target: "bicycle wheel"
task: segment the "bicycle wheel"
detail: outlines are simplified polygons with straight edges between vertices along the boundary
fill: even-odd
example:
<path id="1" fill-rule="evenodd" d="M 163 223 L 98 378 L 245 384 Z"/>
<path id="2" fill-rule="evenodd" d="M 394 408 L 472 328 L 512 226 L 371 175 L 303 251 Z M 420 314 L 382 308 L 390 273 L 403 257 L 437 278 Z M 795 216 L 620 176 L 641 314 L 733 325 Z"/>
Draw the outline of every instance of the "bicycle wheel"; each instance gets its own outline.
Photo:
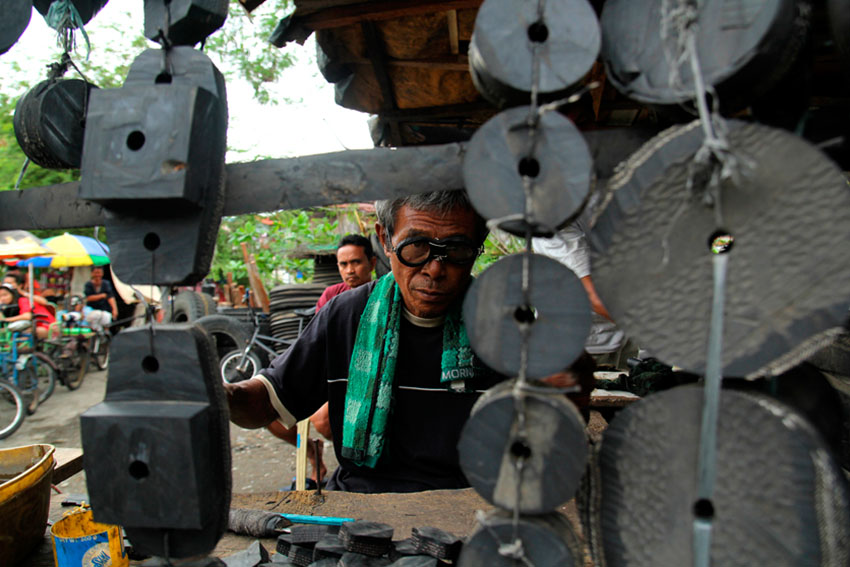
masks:
<path id="1" fill-rule="evenodd" d="M 108 362 L 110 342 L 109 337 L 105 334 L 98 334 L 93 338 L 92 359 L 96 367 L 100 370 L 106 370 L 108 366 Z"/>
<path id="2" fill-rule="evenodd" d="M 27 365 L 32 367 L 37 378 L 37 387 L 39 395 L 38 399 L 39 405 L 47 400 L 54 392 L 58 373 L 55 365 L 50 357 L 43 353 L 37 352 L 31 356 L 27 362 Z"/>
<path id="3" fill-rule="evenodd" d="M 13 385 L 5 379 L 0 379 L 0 439 L 5 439 L 14 433 L 21 425 L 25 417 L 25 405 L 23 397 L 19 390 Z"/>
<path id="4" fill-rule="evenodd" d="M 23 398 L 27 415 L 34 414 L 39 404 L 40 394 L 38 387 L 38 376 L 35 367 L 30 361 L 32 357 L 27 354 L 25 359 L 22 357 L 16 365 L 16 369 L 10 381 L 19 391 Z"/>
<path id="5" fill-rule="evenodd" d="M 81 341 L 72 355 L 72 364 L 70 364 L 65 377 L 65 385 L 70 390 L 77 390 L 82 384 L 90 362 L 91 354 L 88 345 Z"/>
<path id="6" fill-rule="evenodd" d="M 257 374 L 262 367 L 259 359 L 254 352 L 249 352 L 247 356 L 246 365 L 246 369 L 240 372 L 238 366 L 242 356 L 242 349 L 238 350 L 233 350 L 221 358 L 220 365 L 221 376 L 224 382 L 229 383 L 234 383 L 243 381 L 251 378 Z"/>

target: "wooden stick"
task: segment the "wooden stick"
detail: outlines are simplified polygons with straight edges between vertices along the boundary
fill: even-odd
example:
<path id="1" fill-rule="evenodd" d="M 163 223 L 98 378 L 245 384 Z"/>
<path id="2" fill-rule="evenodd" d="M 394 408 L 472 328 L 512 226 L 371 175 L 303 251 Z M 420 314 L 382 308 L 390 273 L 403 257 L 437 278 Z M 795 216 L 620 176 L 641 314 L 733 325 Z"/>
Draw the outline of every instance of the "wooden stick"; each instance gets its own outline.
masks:
<path id="1" fill-rule="evenodd" d="M 457 10 L 450 10 L 446 12 L 447 18 L 449 36 L 450 52 L 455 55 L 459 54 L 459 42 L 458 31 Z"/>
<path id="2" fill-rule="evenodd" d="M 301 491 L 306 490 L 307 466 L 307 449 L 309 441 L 310 423 L 308 418 L 297 423 L 296 467 L 296 490 Z"/>

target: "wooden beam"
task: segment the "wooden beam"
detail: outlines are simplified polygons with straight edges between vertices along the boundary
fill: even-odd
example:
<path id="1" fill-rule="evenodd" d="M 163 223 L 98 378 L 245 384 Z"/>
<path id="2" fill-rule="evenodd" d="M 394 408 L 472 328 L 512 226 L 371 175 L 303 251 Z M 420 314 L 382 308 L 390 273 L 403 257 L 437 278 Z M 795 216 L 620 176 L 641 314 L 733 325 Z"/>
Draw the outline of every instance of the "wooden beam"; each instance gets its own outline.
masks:
<path id="1" fill-rule="evenodd" d="M 464 9 L 477 9 L 484 0 L 412 0 L 401 2 L 390 0 L 384 0 L 336 7 L 302 16 L 295 14 L 294 19 L 300 25 L 314 30 L 334 28 L 357 24 L 363 21 L 383 21 L 444 11 Z"/>
<path id="2" fill-rule="evenodd" d="M 416 108 L 410 109 L 400 109 L 392 111 L 381 111 L 381 117 L 387 119 L 397 119 L 401 121 L 415 121 L 448 118 L 485 119 L 495 114 L 499 111 L 490 104 L 482 101 L 483 102 L 464 103 L 452 105 Z"/>
<path id="3" fill-rule="evenodd" d="M 397 198 L 409 194 L 461 188 L 463 184 L 460 166 L 464 147 L 458 143 L 446 145 L 356 150 L 253 162 L 228 164 L 226 169 L 227 181 L 224 215 L 233 215 Z M 79 181 L 28 189 L 20 191 L 0 191 L 0 230 L 18 229 L 72 228 L 103 225 L 107 212 L 98 204 L 78 198 Z"/>
<path id="4" fill-rule="evenodd" d="M 223 214 L 227 216 L 261 212 L 398 198 L 406 195 L 463 188 L 462 161 L 466 144 L 452 143 L 443 145 L 357 150 L 226 165 L 226 198 Z M 16 191 L 0 191 L 0 230 L 21 229 L 71 228 L 103 225 L 107 213 L 101 206 L 77 197 L 79 182 L 71 182 L 57 185 Z M 637 149 L 656 132 L 632 129 L 596 130 L 584 133 L 594 159 L 597 177 L 603 179 L 611 176 L 615 166 Z"/>
<path id="5" fill-rule="evenodd" d="M 467 72 L 469 71 L 468 56 L 464 55 L 446 57 L 438 57 L 425 59 L 407 60 L 388 58 L 384 61 L 385 65 L 389 67 L 397 67 L 418 68 Z M 372 61 L 365 57 L 342 57 L 334 62 L 336 63 L 354 65 L 373 65 Z"/>

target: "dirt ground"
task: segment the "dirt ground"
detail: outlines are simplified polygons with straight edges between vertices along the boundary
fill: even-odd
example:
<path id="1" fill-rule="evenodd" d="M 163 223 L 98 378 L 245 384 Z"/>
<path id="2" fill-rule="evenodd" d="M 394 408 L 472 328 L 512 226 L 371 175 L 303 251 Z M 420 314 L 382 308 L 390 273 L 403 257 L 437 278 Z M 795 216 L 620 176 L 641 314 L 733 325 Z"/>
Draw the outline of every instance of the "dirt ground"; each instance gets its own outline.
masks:
<path id="1" fill-rule="evenodd" d="M 82 448 L 80 436 L 79 415 L 103 400 L 106 386 L 106 370 L 87 373 L 84 383 L 77 391 L 71 391 L 59 384 L 51 397 L 39 407 L 35 414 L 27 417 L 20 429 L 8 438 L 0 441 L 0 449 L 36 443 L 46 443 L 61 447 Z M 231 424 L 232 484 L 234 493 L 276 491 L 290 486 L 295 475 L 295 448 L 274 437 L 267 430 L 246 430 Z M 72 494 L 83 494 L 87 493 L 84 473 L 80 473 L 57 485 L 61 491 Z M 324 459 L 329 472 L 337 468 L 332 443 L 326 442 L 324 448 Z"/>

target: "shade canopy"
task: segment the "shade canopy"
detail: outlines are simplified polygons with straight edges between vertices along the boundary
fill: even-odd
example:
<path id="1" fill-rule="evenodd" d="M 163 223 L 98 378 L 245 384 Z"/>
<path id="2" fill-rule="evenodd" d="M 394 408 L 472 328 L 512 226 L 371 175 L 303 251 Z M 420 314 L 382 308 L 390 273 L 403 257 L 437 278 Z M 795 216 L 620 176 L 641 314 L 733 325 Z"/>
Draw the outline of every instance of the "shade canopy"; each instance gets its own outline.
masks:
<path id="1" fill-rule="evenodd" d="M 50 267 L 99 266 L 110 263 L 108 246 L 90 237 L 66 233 L 60 236 L 45 239 L 44 244 L 47 248 L 53 251 L 54 255 L 40 256 L 18 262 L 18 266 Z"/>
<path id="2" fill-rule="evenodd" d="M 27 231 L 21 230 L 11 230 L 7 231 L 0 231 L 0 259 L 27 258 L 35 256 L 45 256 L 48 260 L 50 255 L 55 254 L 52 250 L 45 248 L 39 238 Z"/>

